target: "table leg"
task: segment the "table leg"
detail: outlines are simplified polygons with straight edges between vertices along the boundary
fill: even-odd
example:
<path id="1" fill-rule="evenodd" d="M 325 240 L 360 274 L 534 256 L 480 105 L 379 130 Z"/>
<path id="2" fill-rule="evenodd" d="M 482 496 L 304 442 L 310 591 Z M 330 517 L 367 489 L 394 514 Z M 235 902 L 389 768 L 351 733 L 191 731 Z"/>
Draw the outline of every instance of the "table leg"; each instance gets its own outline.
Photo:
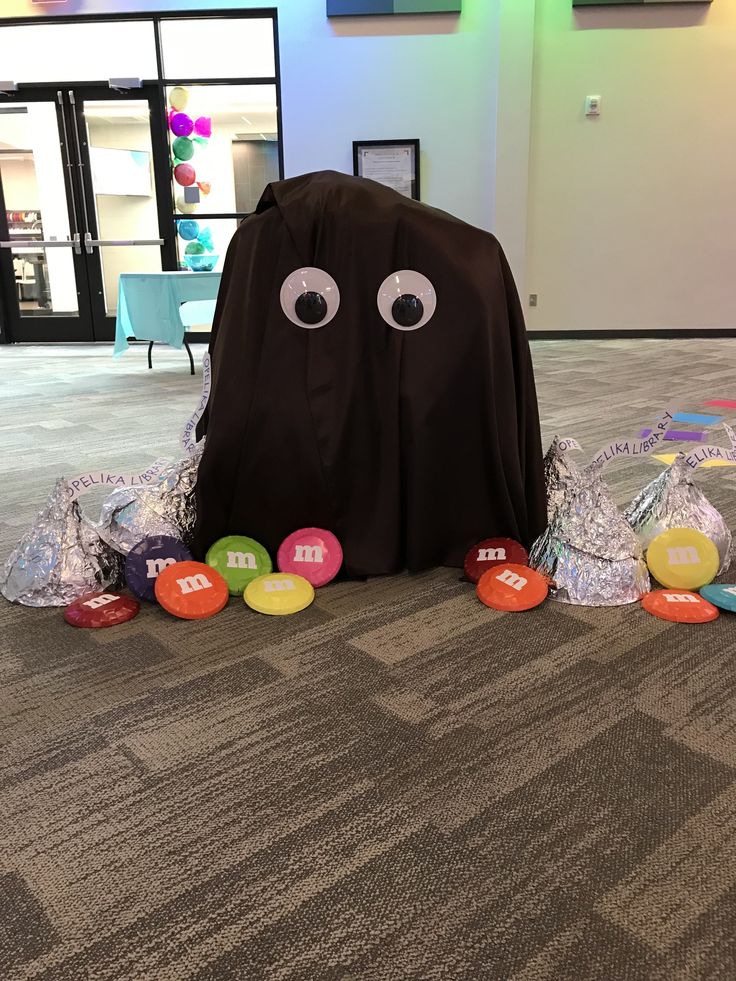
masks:
<path id="1" fill-rule="evenodd" d="M 184 345 L 186 349 L 189 356 L 190 363 L 191 375 L 195 375 L 195 371 L 192 353 L 188 343 L 184 339 Z"/>
<path id="2" fill-rule="evenodd" d="M 148 368 L 152 370 L 152 351 L 154 342 L 150 340 L 148 350 Z"/>

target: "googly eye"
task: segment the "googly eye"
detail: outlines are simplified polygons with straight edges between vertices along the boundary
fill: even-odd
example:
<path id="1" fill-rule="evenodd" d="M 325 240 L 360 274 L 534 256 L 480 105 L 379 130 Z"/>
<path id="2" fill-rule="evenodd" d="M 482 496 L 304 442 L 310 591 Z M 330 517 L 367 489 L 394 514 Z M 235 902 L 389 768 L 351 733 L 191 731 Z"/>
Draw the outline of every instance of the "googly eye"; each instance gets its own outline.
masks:
<path id="1" fill-rule="evenodd" d="M 379 312 L 388 325 L 398 330 L 409 331 L 419 329 L 430 321 L 436 309 L 436 294 L 432 283 L 422 274 L 412 270 L 399 270 L 386 278 L 379 289 L 377 300 Z"/>
<path id="2" fill-rule="evenodd" d="M 321 269 L 314 267 L 304 267 L 293 272 L 284 282 L 280 291 L 281 306 L 288 319 L 298 326 L 311 329 L 324 326 L 332 320 L 338 311 L 340 303 L 339 289 L 333 278 Z"/>

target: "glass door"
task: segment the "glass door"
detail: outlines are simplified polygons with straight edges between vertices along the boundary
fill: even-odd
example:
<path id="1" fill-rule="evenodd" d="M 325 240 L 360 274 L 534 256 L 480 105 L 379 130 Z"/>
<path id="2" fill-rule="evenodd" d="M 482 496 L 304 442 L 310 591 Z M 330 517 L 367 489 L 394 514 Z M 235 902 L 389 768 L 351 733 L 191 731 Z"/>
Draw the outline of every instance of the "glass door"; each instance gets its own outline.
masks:
<path id="1" fill-rule="evenodd" d="M 86 266 L 77 222 L 76 191 L 68 129 L 68 120 L 64 113 L 61 93 L 53 90 L 37 90 L 22 95 L 15 93 L 0 97 L 0 273 L 3 296 L 3 318 L 0 327 L 4 340 L 93 340 L 93 333 L 89 307 Z"/>
<path id="2" fill-rule="evenodd" d="M 168 215 L 170 194 L 167 160 L 154 152 L 154 146 L 165 146 L 161 113 L 156 110 L 157 87 L 148 87 L 120 92 L 87 87 L 70 91 L 68 95 L 72 109 L 75 138 L 78 142 L 84 222 L 80 230 L 83 249 L 88 265 L 91 308 L 95 340 L 110 340 L 114 337 L 119 275 L 127 272 L 156 273 L 172 263 L 174 243 Z M 167 256 L 166 228 L 172 256 Z"/>
<path id="3" fill-rule="evenodd" d="M 156 111 L 157 87 L 151 86 L 121 91 L 91 85 L 54 90 L 36 89 L 31 93 L 13 93 L 0 101 L 0 268 L 4 298 L 4 328 L 14 341 L 109 340 L 113 339 L 120 272 L 160 272 L 167 247 L 161 229 L 168 224 L 168 206 L 160 214 L 158 202 L 167 196 L 168 176 L 165 160 L 154 161 L 153 142 L 164 143 L 162 114 Z M 169 232 L 169 249 L 174 250 L 173 233 Z"/>

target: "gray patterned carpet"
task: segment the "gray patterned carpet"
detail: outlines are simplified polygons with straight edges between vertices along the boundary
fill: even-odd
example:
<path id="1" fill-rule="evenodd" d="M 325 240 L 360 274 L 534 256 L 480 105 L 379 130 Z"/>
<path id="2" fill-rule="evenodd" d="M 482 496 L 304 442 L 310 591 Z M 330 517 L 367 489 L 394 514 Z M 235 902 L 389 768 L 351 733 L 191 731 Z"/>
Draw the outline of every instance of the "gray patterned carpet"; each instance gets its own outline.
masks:
<path id="1" fill-rule="evenodd" d="M 151 606 L 129 625 L 98 632 L 74 631 L 56 610 L 17 609 L 0 600 L 0 977 L 5 981 L 297 979 L 316 981 L 471 979 L 489 981 L 734 981 L 736 971 L 736 631 L 728 616 L 703 627 L 669 625 L 636 608 L 596 610 L 549 604 L 527 614 L 496 614 L 480 605 L 455 571 L 437 570 L 422 575 L 327 587 L 312 608 L 293 618 L 263 619 L 236 602 L 209 623 L 177 622 Z M 16 542 L 59 474 L 104 467 L 130 471 L 175 451 L 179 429 L 196 402 L 199 386 L 179 351 L 156 352 L 154 373 L 146 371 L 143 346 L 114 362 L 108 348 L 0 348 L 3 466 L 0 494 L 2 555 Z M 533 344 L 546 441 L 556 432 L 577 437 L 591 454 L 609 439 L 642 426 L 674 395 L 694 410 L 708 397 L 736 399 L 735 341 L 633 342 L 542 342 Z M 614 463 L 607 473 L 622 505 L 659 470 L 656 462 Z M 712 469 L 698 481 L 736 528 L 736 475 Z"/>

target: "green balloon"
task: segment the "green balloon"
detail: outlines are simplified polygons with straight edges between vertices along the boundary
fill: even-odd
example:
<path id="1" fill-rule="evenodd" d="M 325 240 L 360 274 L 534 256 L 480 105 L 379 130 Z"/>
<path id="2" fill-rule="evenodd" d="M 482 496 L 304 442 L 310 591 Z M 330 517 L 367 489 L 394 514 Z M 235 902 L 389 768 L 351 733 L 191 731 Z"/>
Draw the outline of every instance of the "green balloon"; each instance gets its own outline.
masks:
<path id="1" fill-rule="evenodd" d="M 197 136 L 196 136 L 192 138 L 194 142 L 196 142 L 202 146 L 206 146 L 208 143 L 208 139 L 203 137 Z"/>
<path id="2" fill-rule="evenodd" d="M 190 139 L 186 137 L 177 137 L 173 143 L 173 151 L 176 158 L 180 161 L 186 162 L 191 159 L 194 154 L 194 148 Z"/>
<path id="3" fill-rule="evenodd" d="M 201 243 L 197 241 L 193 241 L 188 244 L 185 249 L 185 254 L 192 255 L 200 255 L 205 252 L 205 248 Z"/>

